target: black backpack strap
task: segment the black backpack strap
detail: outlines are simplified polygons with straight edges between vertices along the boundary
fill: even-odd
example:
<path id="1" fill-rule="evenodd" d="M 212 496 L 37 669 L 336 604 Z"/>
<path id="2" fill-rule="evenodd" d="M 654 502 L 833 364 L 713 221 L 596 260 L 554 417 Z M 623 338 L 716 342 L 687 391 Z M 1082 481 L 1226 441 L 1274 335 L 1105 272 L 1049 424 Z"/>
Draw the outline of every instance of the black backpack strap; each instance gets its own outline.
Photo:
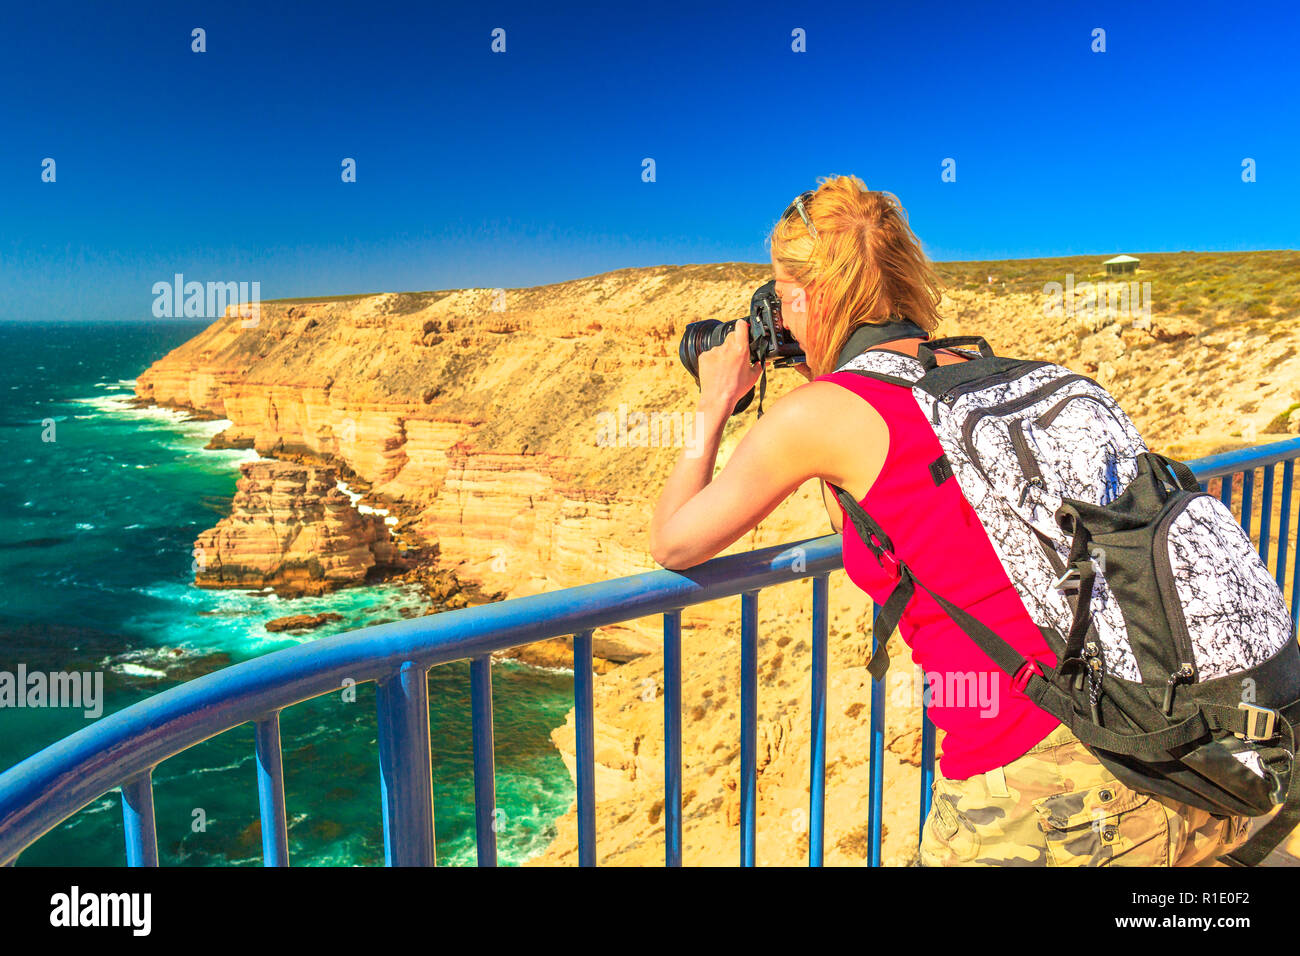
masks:
<path id="1" fill-rule="evenodd" d="M 976 345 L 982 358 L 995 358 L 995 352 L 982 336 L 951 336 L 917 344 L 917 358 L 920 360 L 924 369 L 929 371 L 937 367 L 937 361 L 934 355 L 935 350 L 963 345 Z"/>
<path id="2" fill-rule="evenodd" d="M 914 387 L 919 379 L 915 381 L 885 373 L 859 369 L 840 369 L 839 371 L 896 385 L 910 389 Z"/>
<path id="3" fill-rule="evenodd" d="M 886 552 L 892 556 L 893 544 L 887 533 L 845 490 L 827 481 L 863 542 L 879 561 Z"/>
<path id="4" fill-rule="evenodd" d="M 915 590 L 910 577 L 900 579 L 897 586 L 877 612 L 873 629 L 878 637 L 877 646 L 868 665 L 868 671 L 875 680 L 880 681 L 889 668 L 889 656 L 886 646 L 887 640 L 897 626 L 904 610 Z M 897 564 L 897 560 L 893 554 L 893 543 L 882 527 L 843 489 L 827 481 L 834 492 L 862 541 L 883 567 L 886 556 Z"/>
<path id="5" fill-rule="evenodd" d="M 1062 505 L 1056 514 L 1064 529 L 1073 528 L 1073 537 L 1064 573 L 1057 579 L 1058 586 L 1063 586 L 1072 576 L 1078 579 L 1078 589 L 1073 618 L 1058 665 L 1062 667 L 1079 659 L 1092 621 L 1091 599 L 1095 582 L 1096 569 L 1088 549 L 1091 537 L 1072 506 L 1067 503 Z"/>
<path id="6" fill-rule="evenodd" d="M 1145 452 L 1148 459 L 1162 467 L 1168 475 L 1171 484 L 1182 487 L 1186 490 L 1195 492 L 1200 490 L 1200 485 L 1194 474 L 1186 464 L 1166 456 L 1149 452 Z"/>

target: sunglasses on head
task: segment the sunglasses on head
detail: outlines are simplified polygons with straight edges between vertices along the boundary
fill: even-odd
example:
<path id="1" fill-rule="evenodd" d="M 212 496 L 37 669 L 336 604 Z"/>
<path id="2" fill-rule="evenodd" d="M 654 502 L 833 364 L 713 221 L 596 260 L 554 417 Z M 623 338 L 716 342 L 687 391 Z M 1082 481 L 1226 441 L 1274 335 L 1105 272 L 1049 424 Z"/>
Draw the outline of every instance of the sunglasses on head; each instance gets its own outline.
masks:
<path id="1" fill-rule="evenodd" d="M 795 199 L 787 209 L 782 218 L 788 218 L 793 211 L 797 211 L 813 239 L 817 240 L 818 236 L 804 205 L 815 195 L 815 190 L 807 190 Z"/>

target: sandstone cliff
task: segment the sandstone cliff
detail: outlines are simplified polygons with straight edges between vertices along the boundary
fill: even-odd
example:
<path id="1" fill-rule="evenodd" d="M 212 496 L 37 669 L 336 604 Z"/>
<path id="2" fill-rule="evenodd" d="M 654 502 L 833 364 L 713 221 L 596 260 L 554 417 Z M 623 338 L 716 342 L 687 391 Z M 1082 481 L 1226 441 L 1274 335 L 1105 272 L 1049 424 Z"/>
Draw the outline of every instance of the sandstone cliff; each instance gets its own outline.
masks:
<path id="1" fill-rule="evenodd" d="M 243 462 L 230 515 L 195 541 L 195 585 L 208 588 L 272 588 L 284 596 L 318 594 L 365 581 L 373 572 L 404 567 L 405 563 L 380 514 L 361 514 L 339 487 L 336 469 L 272 460 Z"/>
<path id="2" fill-rule="evenodd" d="M 438 547 L 443 565 L 487 589 L 513 597 L 652 569 L 645 533 L 654 500 L 690 431 L 695 387 L 676 362 L 677 339 L 690 320 L 743 316 L 754 287 L 769 277 L 765 265 L 731 264 L 629 269 L 527 290 L 472 289 L 264 303 L 255 328 L 232 314 L 165 357 L 138 378 L 141 399 L 231 419 L 223 441 L 253 446 L 265 456 L 305 453 L 330 461 L 372 504 L 400 517 L 395 531 L 421 546 Z M 1000 352 L 1054 360 L 1098 379 L 1118 397 L 1154 449 L 1187 458 L 1269 439 L 1268 428 L 1285 432 L 1300 394 L 1300 253 L 1144 255 L 1136 280 L 1152 282 L 1150 320 L 1106 316 L 1066 293 L 1063 312 L 1046 315 L 1044 285 L 1067 277 L 1096 280 L 1097 258 L 946 264 L 945 334 L 982 334 Z M 662 760 L 657 617 L 598 632 L 597 639 L 625 641 L 625 663 L 597 681 L 599 843 L 602 863 L 662 861 Z M 738 725 L 737 600 L 687 611 L 684 678 L 688 862 L 734 863 Z M 807 584 L 764 591 L 761 602 L 760 860 L 798 862 L 806 845 L 807 743 Z M 832 646 L 827 847 L 831 862 L 859 862 L 864 854 L 870 602 L 839 573 L 832 577 Z M 906 862 L 915 833 L 917 744 L 915 696 L 902 684 L 891 690 L 885 859 Z M 828 532 L 828 522 L 813 485 L 808 484 L 730 550 L 743 550 Z M 572 860 L 573 813 L 542 861 Z M 724 462 L 752 419 L 752 411 L 728 424 L 719 458 Z M 790 372 L 769 376 L 769 402 L 803 381 Z M 554 735 L 562 754 L 572 762 L 572 722 Z M 906 653 L 896 657 L 895 680 L 906 679 Z"/>

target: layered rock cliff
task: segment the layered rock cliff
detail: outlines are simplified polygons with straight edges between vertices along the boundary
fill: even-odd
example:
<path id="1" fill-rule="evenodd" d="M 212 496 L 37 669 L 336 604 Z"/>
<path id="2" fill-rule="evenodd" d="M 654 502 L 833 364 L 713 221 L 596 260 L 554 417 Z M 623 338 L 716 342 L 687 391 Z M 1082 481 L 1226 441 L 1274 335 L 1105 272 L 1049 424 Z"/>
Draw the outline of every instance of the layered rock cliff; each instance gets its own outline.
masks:
<path id="1" fill-rule="evenodd" d="M 404 570 L 410 566 L 389 533 L 382 516 L 358 512 L 339 485 L 335 468 L 271 460 L 241 463 L 231 514 L 195 541 L 195 585 L 208 588 L 272 589 L 283 596 L 323 593 L 373 578 L 376 572 Z"/>
<path id="2" fill-rule="evenodd" d="M 415 546 L 439 548 L 442 565 L 491 591 L 516 596 L 650 570 L 646 533 L 655 498 L 690 432 L 695 387 L 677 363 L 677 339 L 690 320 L 742 317 L 753 289 L 770 275 L 764 265 L 734 264 L 629 269 L 527 290 L 472 289 L 264 303 L 255 328 L 232 314 L 159 361 L 137 379 L 141 399 L 230 419 L 222 440 L 277 457 L 304 453 L 330 462 L 366 502 L 399 518 L 393 530 Z M 1300 254 L 1294 253 L 1144 255 L 1137 280 L 1152 282 L 1150 318 L 1100 313 L 1071 289 L 1054 310 L 1044 290 L 1051 281 L 1098 279 L 1096 258 L 947 264 L 944 334 L 981 334 L 1000 352 L 1053 360 L 1097 378 L 1119 398 L 1154 450 L 1186 458 L 1268 439 L 1300 401 Z M 597 631 L 597 639 L 626 642 L 620 666 L 597 681 L 597 792 L 601 862 L 662 861 L 662 732 L 658 618 Z M 738 686 L 736 600 L 686 611 L 684 684 L 688 861 L 727 863 L 735 861 Z M 808 709 L 807 584 L 767 590 L 761 598 L 760 859 L 797 863 L 806 844 Z M 858 863 L 864 855 L 870 602 L 839 573 L 833 575 L 828 860 Z M 917 696 L 901 684 L 890 690 L 885 859 L 906 862 L 916 835 Z M 827 533 L 828 523 L 814 484 L 808 484 L 731 548 L 736 551 Z M 543 861 L 571 861 L 575 832 L 571 812 Z M 719 458 L 724 463 L 753 419 L 751 412 L 728 423 Z M 769 403 L 803 381 L 788 371 L 769 376 Z M 572 763 L 572 722 L 553 735 L 562 754 Z M 892 672 L 896 681 L 908 678 L 904 652 Z"/>

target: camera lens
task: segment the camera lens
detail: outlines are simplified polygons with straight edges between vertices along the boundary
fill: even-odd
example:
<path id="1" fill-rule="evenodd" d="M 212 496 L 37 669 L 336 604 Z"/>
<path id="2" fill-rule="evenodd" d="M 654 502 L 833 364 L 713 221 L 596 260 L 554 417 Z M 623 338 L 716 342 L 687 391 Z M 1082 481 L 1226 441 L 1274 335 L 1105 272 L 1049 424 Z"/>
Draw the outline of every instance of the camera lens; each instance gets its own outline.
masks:
<path id="1" fill-rule="evenodd" d="M 716 320 L 703 320 L 690 324 L 686 327 L 679 345 L 679 359 L 699 386 L 699 357 L 703 352 L 721 345 L 727 336 L 736 326 L 737 320 L 720 321 Z M 732 414 L 739 414 L 749 406 L 756 392 L 752 387 L 747 394 L 740 399 L 734 408 Z"/>
<path id="2" fill-rule="evenodd" d="M 699 355 L 703 352 L 721 345 L 736 324 L 736 320 L 722 321 L 709 319 L 689 324 L 684 331 L 679 347 L 679 360 L 699 384 Z"/>

